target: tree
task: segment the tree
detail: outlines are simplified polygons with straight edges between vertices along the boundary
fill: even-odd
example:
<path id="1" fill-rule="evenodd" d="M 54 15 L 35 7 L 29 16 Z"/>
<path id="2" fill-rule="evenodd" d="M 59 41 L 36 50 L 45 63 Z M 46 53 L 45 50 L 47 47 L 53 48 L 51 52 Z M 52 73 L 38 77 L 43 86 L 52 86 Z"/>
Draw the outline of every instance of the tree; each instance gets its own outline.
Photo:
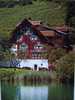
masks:
<path id="1" fill-rule="evenodd" d="M 2 61 L 4 63 L 9 62 L 11 68 L 12 67 L 16 67 L 17 61 L 15 55 L 13 54 L 8 50 L 4 51 L 0 51 L 0 61 Z M 6 67 L 10 67 L 8 66 L 6 65 Z"/>
<path id="2" fill-rule="evenodd" d="M 54 48 L 56 49 L 53 48 L 52 50 L 52 48 L 48 50 L 48 59 L 50 63 L 54 63 L 57 59 L 58 60 L 66 54 L 66 51 L 64 49 L 60 48 Z"/>
<path id="3" fill-rule="evenodd" d="M 66 80 L 70 80 L 72 83 L 74 80 L 74 73 L 75 59 L 75 52 L 71 51 L 73 52 L 71 52 L 58 60 L 56 63 L 56 71 L 59 79 L 63 80 L 62 81 Z"/>
<path id="4" fill-rule="evenodd" d="M 72 27 L 75 19 L 74 16 L 75 18 L 75 9 L 74 11 L 75 7 L 75 1 L 72 0 L 71 2 L 71 0 L 66 3 L 67 8 L 66 13 L 66 21 L 65 19 L 66 24 Z"/>

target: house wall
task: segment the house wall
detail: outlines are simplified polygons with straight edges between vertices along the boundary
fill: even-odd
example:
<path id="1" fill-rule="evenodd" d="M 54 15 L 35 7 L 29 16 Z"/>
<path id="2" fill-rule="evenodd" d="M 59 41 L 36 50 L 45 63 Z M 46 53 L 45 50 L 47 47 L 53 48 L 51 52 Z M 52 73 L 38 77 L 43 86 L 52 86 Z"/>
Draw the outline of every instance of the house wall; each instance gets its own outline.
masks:
<path id="1" fill-rule="evenodd" d="M 26 60 L 21 60 L 17 67 L 23 68 L 24 67 L 28 67 L 34 70 L 34 66 L 37 65 L 37 70 L 40 68 L 47 68 L 48 70 L 48 60 L 46 59 L 24 59 Z"/>
<path id="2" fill-rule="evenodd" d="M 20 55 L 21 54 L 20 51 L 22 52 L 22 51 L 27 54 L 27 58 L 30 58 L 31 59 L 32 58 L 33 59 L 33 58 L 43 58 L 41 53 L 46 52 L 46 48 L 44 47 L 44 45 L 36 34 L 36 36 L 34 32 L 33 33 L 30 33 L 31 35 L 25 33 L 25 35 L 23 35 L 19 39 L 17 43 L 17 46 L 18 48 L 17 49 L 18 49 L 18 55 Z M 21 47 L 24 44 L 27 46 L 27 48 L 24 46 L 24 48 Z M 32 57 L 36 55 L 36 57 Z M 21 47 L 21 48 L 20 47 Z M 21 50 L 20 50 L 21 49 Z M 38 54 L 38 55 L 37 54 Z M 19 57 L 19 56 L 18 56 Z"/>
<path id="3" fill-rule="evenodd" d="M 63 47 L 64 45 L 64 38 L 62 37 L 58 37 L 60 38 L 56 38 L 55 41 L 55 47 L 59 48 L 57 47 Z"/>

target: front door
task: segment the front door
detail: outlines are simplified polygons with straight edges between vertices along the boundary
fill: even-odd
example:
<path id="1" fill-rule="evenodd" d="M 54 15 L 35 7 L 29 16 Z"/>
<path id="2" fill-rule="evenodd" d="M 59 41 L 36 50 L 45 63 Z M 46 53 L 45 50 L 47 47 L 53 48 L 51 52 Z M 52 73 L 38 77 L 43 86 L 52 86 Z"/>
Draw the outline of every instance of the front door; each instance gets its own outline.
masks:
<path id="1" fill-rule="evenodd" d="M 37 64 L 34 65 L 34 70 L 37 70 Z"/>

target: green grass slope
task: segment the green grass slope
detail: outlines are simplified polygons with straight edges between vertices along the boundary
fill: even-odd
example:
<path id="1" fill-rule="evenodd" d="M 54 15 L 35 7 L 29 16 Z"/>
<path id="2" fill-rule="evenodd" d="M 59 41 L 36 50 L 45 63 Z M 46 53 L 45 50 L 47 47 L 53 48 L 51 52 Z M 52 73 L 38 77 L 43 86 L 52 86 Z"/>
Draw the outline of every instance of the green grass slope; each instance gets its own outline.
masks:
<path id="1" fill-rule="evenodd" d="M 65 7 L 62 7 L 61 9 L 60 5 L 56 4 L 58 3 L 51 2 L 47 2 L 43 1 L 44 2 L 36 2 L 38 1 L 32 3 L 34 4 L 31 5 L 21 6 L 17 6 L 13 8 L 0 8 L 0 37 L 3 38 L 9 38 L 10 36 L 11 31 L 15 28 L 17 23 L 18 23 L 25 18 L 31 17 L 33 20 L 40 20 L 47 24 L 49 24 L 49 26 L 54 26 L 52 25 L 56 26 L 59 25 L 64 24 L 65 12 Z"/>

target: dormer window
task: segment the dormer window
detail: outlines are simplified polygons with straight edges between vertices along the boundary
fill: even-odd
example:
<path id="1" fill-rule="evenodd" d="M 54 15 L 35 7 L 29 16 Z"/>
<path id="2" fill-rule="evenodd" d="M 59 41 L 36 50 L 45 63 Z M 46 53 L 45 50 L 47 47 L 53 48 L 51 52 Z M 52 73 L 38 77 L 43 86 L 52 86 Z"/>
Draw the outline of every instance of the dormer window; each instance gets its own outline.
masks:
<path id="1" fill-rule="evenodd" d="M 35 35 L 31 35 L 30 38 L 32 41 L 37 40 L 39 38 Z"/>
<path id="2" fill-rule="evenodd" d="M 31 31 L 30 27 L 25 27 L 24 31 L 24 35 L 30 35 Z"/>

